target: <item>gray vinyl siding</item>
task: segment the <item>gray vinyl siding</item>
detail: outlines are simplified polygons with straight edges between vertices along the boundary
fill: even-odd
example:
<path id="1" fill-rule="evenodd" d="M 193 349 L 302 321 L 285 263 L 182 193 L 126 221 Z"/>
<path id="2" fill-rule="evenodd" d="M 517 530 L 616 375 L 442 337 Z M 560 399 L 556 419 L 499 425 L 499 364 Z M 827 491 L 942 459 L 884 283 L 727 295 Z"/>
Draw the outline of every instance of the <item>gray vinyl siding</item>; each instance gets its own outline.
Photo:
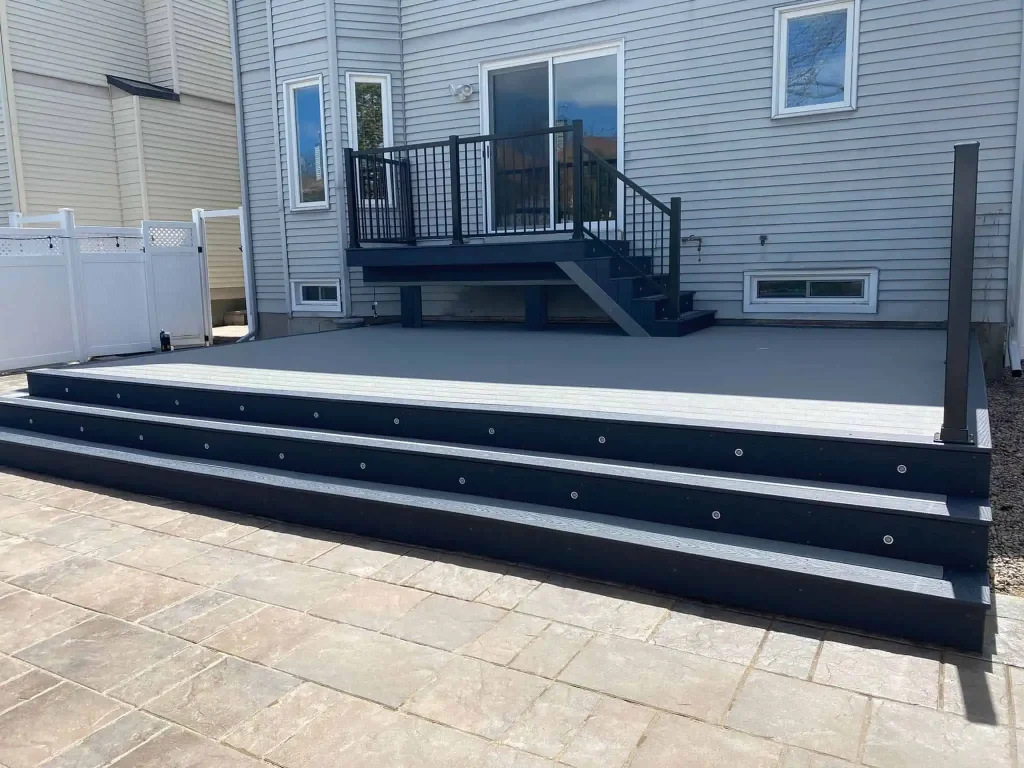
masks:
<path id="1" fill-rule="evenodd" d="M 856 112 L 771 120 L 774 9 L 782 0 L 388 0 L 372 4 L 335 0 L 340 95 L 330 94 L 324 0 L 273 0 L 278 99 L 284 79 L 324 73 L 331 211 L 285 213 L 291 277 L 336 277 L 339 268 L 338 207 L 345 205 L 331 125 L 331 109 L 339 109 L 343 146 L 347 139 L 344 85 L 345 71 L 391 73 L 396 142 L 420 142 L 481 131 L 479 95 L 462 104 L 451 99 L 448 84 L 478 83 L 480 63 L 596 43 L 624 42 L 624 172 L 664 202 L 676 194 L 683 200 L 683 233 L 703 237 L 703 249 L 683 246 L 683 286 L 696 290 L 696 307 L 718 310 L 720 318 L 759 318 L 741 311 L 744 270 L 879 267 L 878 314 L 854 319 L 936 322 L 946 318 L 953 143 L 977 138 L 982 144 L 975 291 L 975 320 L 1001 322 L 1004 317 L 1022 29 L 1020 0 L 862 0 Z M 252 228 L 260 296 L 284 302 L 278 196 L 282 183 L 287 207 L 286 168 L 275 166 L 267 53 L 266 0 L 237 0 Z M 522 302 L 510 290 L 452 287 L 425 289 L 425 314 L 438 316 L 519 316 Z M 353 315 L 397 313 L 397 288 L 364 286 L 358 268 L 349 273 Z M 559 290 L 552 314 L 567 318 L 594 313 L 572 290 Z M 281 103 L 280 152 L 285 155 L 284 109 Z M 829 319 L 820 315 L 795 315 L 800 319 Z"/>
<path id="2" fill-rule="evenodd" d="M 273 116 L 273 91 L 270 80 L 269 47 L 266 0 L 236 0 L 236 10 L 243 127 L 245 147 L 245 165 L 248 181 L 247 208 L 252 245 L 258 311 L 272 313 L 287 312 L 287 304 L 280 220 L 279 192 L 282 178 L 277 162 Z"/>
<path id="3" fill-rule="evenodd" d="M 625 41 L 625 173 L 663 200 L 677 194 L 683 198 L 684 232 L 704 237 L 703 251 L 684 247 L 683 284 L 697 291 L 697 307 L 718 310 L 722 318 L 758 318 L 742 312 L 743 269 L 799 269 L 880 266 L 878 321 L 938 321 L 945 318 L 953 142 L 971 139 L 982 141 L 975 299 L 975 320 L 1003 321 L 1021 41 L 1021 7 L 1017 0 L 864 0 L 861 14 L 858 108 L 854 113 L 771 120 L 773 0 L 647 0 L 533 4 L 473 3 L 473 23 L 462 16 L 465 3 L 436 0 L 407 4 L 404 37 L 408 139 L 415 142 L 480 131 L 478 98 L 461 105 L 444 96 L 437 84 L 478 81 L 479 62 L 598 42 Z"/>

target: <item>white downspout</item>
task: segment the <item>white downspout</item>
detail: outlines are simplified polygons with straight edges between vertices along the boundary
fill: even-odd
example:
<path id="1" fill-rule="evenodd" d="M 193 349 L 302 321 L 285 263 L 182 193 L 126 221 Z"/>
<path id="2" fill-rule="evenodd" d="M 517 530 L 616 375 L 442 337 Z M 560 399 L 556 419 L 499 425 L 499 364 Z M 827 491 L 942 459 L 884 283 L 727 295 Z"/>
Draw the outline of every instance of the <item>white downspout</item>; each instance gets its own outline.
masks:
<path id="1" fill-rule="evenodd" d="M 1006 364 L 1015 376 L 1021 375 L 1021 341 L 1022 323 L 1021 312 L 1024 307 L 1024 242 L 1022 236 L 1024 225 L 1024 133 L 1024 32 L 1021 38 L 1021 63 L 1018 78 L 1018 105 L 1014 160 L 1014 179 L 1012 192 L 1007 284 L 1006 315 L 1007 338 L 1006 345 Z"/>
<path id="2" fill-rule="evenodd" d="M 258 334 L 259 326 L 256 291 L 254 258 L 251 239 L 248 201 L 249 195 L 245 134 L 243 122 L 243 109 L 240 70 L 240 59 L 237 32 L 237 18 L 234 0 L 229 0 L 228 5 L 229 11 L 230 45 L 232 60 L 233 90 L 235 110 L 241 201 L 240 225 L 243 253 L 243 274 L 247 277 L 245 288 L 248 329 L 247 336 L 254 336 Z"/>

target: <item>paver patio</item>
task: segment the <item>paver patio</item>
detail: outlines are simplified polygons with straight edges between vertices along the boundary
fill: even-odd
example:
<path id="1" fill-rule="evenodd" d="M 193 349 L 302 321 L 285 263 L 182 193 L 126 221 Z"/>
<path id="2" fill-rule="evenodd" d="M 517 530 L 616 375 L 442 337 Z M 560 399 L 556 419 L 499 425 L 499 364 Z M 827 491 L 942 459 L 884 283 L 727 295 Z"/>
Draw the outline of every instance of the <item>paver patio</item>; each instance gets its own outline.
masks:
<path id="1" fill-rule="evenodd" d="M 286 768 L 621 768 L 834 768 L 861 765 L 877 768 L 1018 767 L 1024 734 L 1024 599 L 996 595 L 989 654 L 976 657 L 684 601 L 501 563 L 289 526 L 214 510 L 0 471 L 0 768 L 241 768 L 272 764 Z"/>

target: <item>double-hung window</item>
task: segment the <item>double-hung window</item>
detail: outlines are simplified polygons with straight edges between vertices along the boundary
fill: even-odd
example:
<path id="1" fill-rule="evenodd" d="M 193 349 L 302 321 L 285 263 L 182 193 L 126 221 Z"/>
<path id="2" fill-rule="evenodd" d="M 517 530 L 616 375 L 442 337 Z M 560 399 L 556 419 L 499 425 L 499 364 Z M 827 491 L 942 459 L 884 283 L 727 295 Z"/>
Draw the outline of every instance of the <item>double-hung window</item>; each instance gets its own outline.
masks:
<path id="1" fill-rule="evenodd" d="M 328 207 L 328 192 L 323 101 L 323 80 L 322 75 L 310 78 L 285 82 L 285 91 L 290 207 L 294 210 Z"/>
<path id="2" fill-rule="evenodd" d="M 779 8 L 775 12 L 775 53 L 773 87 L 773 118 L 855 109 L 856 103 L 857 55 L 860 0 L 826 0 Z"/>

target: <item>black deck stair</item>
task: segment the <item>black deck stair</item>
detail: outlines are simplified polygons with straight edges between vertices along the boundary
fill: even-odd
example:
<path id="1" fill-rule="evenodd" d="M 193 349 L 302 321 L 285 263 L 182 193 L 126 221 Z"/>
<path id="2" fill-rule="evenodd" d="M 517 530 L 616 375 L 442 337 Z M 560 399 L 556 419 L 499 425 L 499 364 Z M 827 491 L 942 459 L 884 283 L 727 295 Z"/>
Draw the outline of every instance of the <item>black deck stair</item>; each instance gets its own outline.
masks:
<path id="1" fill-rule="evenodd" d="M 29 395 L 0 396 L 0 464 L 128 490 L 421 545 L 479 554 L 641 587 L 976 651 L 981 650 L 989 593 L 986 558 L 991 513 L 988 504 L 988 452 L 980 447 L 857 439 L 848 435 L 803 435 L 684 424 L 605 414 L 534 412 L 236 390 L 201 385 L 157 384 L 92 375 L 89 368 L 30 372 Z"/>
<path id="2" fill-rule="evenodd" d="M 627 334 L 635 336 L 681 336 L 713 325 L 715 312 L 693 308 L 694 291 L 681 290 L 682 207 L 677 196 L 666 205 L 586 144 L 582 121 L 565 126 L 513 135 L 451 137 L 447 141 L 346 152 L 349 245 L 347 252 L 348 265 L 362 267 L 364 284 L 401 285 L 402 324 L 418 328 L 423 322 L 421 285 L 432 283 L 517 283 L 527 286 L 525 306 L 527 326 L 540 329 L 547 324 L 546 284 L 571 279 Z M 517 158 L 509 168 L 503 158 Z M 562 272 L 547 272 L 556 265 Z"/>

